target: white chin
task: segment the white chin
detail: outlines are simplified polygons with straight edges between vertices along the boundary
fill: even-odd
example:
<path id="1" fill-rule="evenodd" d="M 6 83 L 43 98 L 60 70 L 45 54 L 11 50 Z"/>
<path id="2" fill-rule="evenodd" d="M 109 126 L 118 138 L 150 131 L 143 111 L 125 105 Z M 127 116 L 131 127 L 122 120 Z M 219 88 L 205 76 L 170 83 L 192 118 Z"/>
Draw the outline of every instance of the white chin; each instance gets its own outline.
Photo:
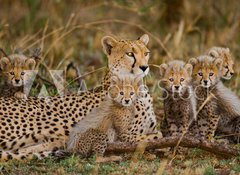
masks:
<path id="1" fill-rule="evenodd" d="M 202 83 L 202 87 L 207 88 L 211 87 L 209 86 L 211 85 L 203 85 Z"/>
<path id="2" fill-rule="evenodd" d="M 147 68 L 144 72 L 144 73 L 146 76 L 149 72 L 149 68 Z"/>
<path id="3" fill-rule="evenodd" d="M 131 106 L 131 103 L 126 104 L 125 102 L 123 105 L 123 106 L 127 107 Z"/>
<path id="4" fill-rule="evenodd" d="M 222 78 L 226 80 L 229 80 L 233 77 L 231 76 L 226 76 L 228 77 L 224 76 Z"/>
<path id="5" fill-rule="evenodd" d="M 12 85 L 16 87 L 18 87 L 22 86 L 22 84 L 18 84 L 14 83 Z"/>

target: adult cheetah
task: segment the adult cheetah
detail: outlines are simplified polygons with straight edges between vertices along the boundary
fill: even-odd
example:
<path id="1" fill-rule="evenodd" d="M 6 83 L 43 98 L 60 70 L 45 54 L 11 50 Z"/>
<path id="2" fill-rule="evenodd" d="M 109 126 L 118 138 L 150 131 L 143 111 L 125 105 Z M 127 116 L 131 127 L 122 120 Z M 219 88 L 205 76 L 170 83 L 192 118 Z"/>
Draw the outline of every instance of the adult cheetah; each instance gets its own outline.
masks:
<path id="1" fill-rule="evenodd" d="M 108 36 L 103 37 L 102 42 L 104 52 L 107 54 L 108 60 L 108 66 L 109 70 L 102 84 L 102 87 L 76 95 L 68 95 L 61 97 L 49 97 L 49 99 L 30 97 L 26 100 L 11 98 L 0 98 L 0 134 L 0 160 L 5 161 L 11 159 L 22 159 L 26 158 L 31 159 L 35 155 L 41 157 L 46 156 L 53 152 L 53 151 L 65 146 L 70 132 L 73 126 L 82 119 L 93 109 L 99 106 L 107 93 L 107 90 L 110 84 L 110 78 L 112 74 L 131 74 L 144 76 L 148 73 L 149 69 L 148 65 L 149 53 L 147 46 L 149 39 L 148 35 L 145 34 L 137 40 L 117 40 L 112 37 Z M 152 99 L 148 93 L 144 98 L 135 102 L 135 112 L 134 123 L 136 130 L 139 120 L 143 120 L 145 132 L 151 132 L 155 131 L 156 125 L 156 120 L 152 105 Z"/>

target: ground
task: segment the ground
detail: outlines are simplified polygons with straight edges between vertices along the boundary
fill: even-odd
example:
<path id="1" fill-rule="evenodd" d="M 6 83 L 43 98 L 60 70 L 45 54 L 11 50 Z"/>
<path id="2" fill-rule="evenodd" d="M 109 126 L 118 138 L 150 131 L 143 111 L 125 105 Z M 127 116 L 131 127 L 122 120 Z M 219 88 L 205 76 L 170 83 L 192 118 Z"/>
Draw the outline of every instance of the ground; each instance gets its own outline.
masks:
<path id="1" fill-rule="evenodd" d="M 207 175 L 222 174 L 236 174 L 240 173 L 240 156 L 229 160 L 218 158 L 208 153 L 202 151 L 198 149 L 191 149 L 187 155 L 179 157 L 173 160 L 171 165 L 168 164 L 170 160 L 165 157 L 161 157 L 156 159 L 152 161 L 148 161 L 143 159 L 135 162 L 131 159 L 125 160 L 121 162 L 117 163 L 106 163 L 98 165 L 95 162 L 95 156 L 88 159 L 81 159 L 77 156 L 72 156 L 62 159 L 58 160 L 53 158 L 48 158 L 43 160 L 21 161 L 11 161 L 7 163 L 0 163 L 0 172 L 3 174 L 27 174 L 31 175 L 38 174 L 116 174 L 137 174 L 135 175 L 144 174 L 170 174 L 203 174 Z M 124 157 L 130 157 L 130 155 L 126 156 Z"/>

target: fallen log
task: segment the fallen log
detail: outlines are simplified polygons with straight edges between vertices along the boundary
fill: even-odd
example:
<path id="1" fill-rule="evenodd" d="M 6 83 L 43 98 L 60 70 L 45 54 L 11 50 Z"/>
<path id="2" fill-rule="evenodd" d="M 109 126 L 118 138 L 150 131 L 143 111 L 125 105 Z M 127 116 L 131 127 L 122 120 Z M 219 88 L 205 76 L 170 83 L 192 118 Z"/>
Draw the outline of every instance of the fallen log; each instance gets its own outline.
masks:
<path id="1" fill-rule="evenodd" d="M 194 137 L 188 136 L 184 136 L 181 140 L 179 146 L 191 148 L 198 148 L 226 158 L 231 158 L 240 155 L 240 150 L 232 147 L 229 145 L 225 144 L 215 143 L 204 141 L 202 141 Z M 160 149 L 170 147 L 174 147 L 178 144 L 180 137 L 166 137 L 161 139 L 142 143 L 145 147 L 145 150 L 156 149 Z M 135 152 L 136 148 L 140 145 L 138 144 L 132 144 L 124 143 L 118 142 L 120 143 L 113 143 L 109 144 L 107 149 L 106 152 L 122 153 L 131 152 Z"/>

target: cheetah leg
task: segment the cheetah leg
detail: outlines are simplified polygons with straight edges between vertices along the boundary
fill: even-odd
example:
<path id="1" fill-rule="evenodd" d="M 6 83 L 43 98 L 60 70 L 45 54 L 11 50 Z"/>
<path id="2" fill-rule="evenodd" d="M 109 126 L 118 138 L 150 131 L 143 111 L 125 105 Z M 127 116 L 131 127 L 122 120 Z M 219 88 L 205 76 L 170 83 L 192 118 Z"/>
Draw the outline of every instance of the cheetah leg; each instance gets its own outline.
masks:
<path id="1" fill-rule="evenodd" d="M 19 149 L 18 152 L 25 153 L 25 154 L 34 153 L 48 152 L 56 150 L 64 146 L 65 145 L 65 141 L 61 139 L 57 139 L 53 138 L 55 139 L 50 139 L 50 140 L 45 142 L 36 144 L 37 145 L 30 146 L 23 148 Z"/>
<path id="2" fill-rule="evenodd" d="M 11 159 L 15 159 L 19 160 L 21 159 L 25 159 L 25 158 L 30 160 L 36 156 L 37 158 L 41 158 L 49 156 L 52 153 L 54 153 L 54 150 L 64 146 L 65 142 L 64 140 L 60 139 L 50 139 L 49 141 L 41 143 L 39 143 L 35 145 L 22 148 L 16 151 L 0 151 L 0 160 L 2 161 L 6 161 Z"/>
<path id="3" fill-rule="evenodd" d="M 33 134 L 27 134 L 16 138 L 10 141 L 8 140 L 2 140 L 2 145 L 5 145 L 3 149 L 6 150 L 16 150 L 23 147 L 28 146 L 34 145 L 47 139 L 48 138 L 44 136 L 44 135 L 32 133 Z"/>
<path id="4" fill-rule="evenodd" d="M 208 141 L 214 141 L 214 137 L 213 139 L 216 130 L 217 128 L 218 122 L 220 118 L 218 115 L 210 114 L 209 115 L 208 129 L 207 133 L 206 138 Z"/>
<path id="5" fill-rule="evenodd" d="M 47 157 L 51 155 L 52 151 L 46 151 L 39 153 L 30 153 L 32 152 L 28 153 L 19 151 L 15 152 L 9 151 L 0 151 L 0 162 L 5 162 L 13 159 L 16 160 L 21 160 L 25 159 L 30 160 L 36 157 L 36 158 L 41 159 L 45 157 Z"/>
<path id="6" fill-rule="evenodd" d="M 17 150 L 17 149 L 30 146 L 35 145 L 38 143 L 47 142 L 48 140 L 52 140 L 55 139 L 51 137 L 51 136 L 43 134 L 37 134 L 33 133 L 31 134 L 27 134 L 16 138 L 10 141 L 8 140 L 2 140 L 1 145 L 4 145 L 3 149 L 6 150 Z M 59 134 L 58 138 L 61 137 Z"/>

